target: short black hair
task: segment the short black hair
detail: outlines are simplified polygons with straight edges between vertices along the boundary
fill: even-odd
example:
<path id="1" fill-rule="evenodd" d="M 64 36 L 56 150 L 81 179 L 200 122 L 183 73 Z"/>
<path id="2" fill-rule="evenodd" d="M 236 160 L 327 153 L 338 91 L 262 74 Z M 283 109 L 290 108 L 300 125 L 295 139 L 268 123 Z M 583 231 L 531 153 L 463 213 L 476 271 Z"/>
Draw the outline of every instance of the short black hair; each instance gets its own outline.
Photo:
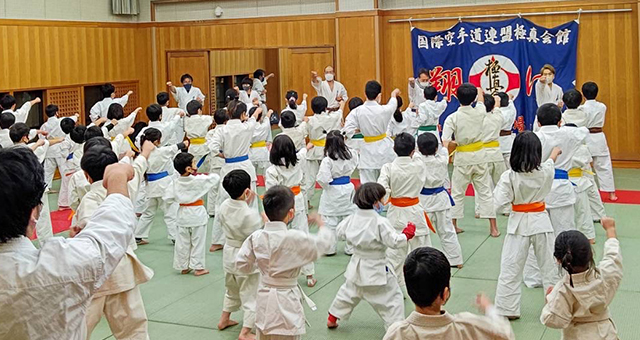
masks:
<path id="1" fill-rule="evenodd" d="M 226 109 L 222 108 L 224 109 L 219 109 L 215 111 L 214 116 L 214 120 L 217 125 L 222 125 L 226 123 L 229 119 L 229 117 Z"/>
<path id="2" fill-rule="evenodd" d="M 115 92 L 115 88 L 113 84 L 109 83 L 105 83 L 107 84 L 103 84 L 100 88 L 101 93 L 103 96 L 103 98 L 107 98 L 112 96 L 111 95 Z"/>
<path id="3" fill-rule="evenodd" d="M 272 164 L 278 166 L 283 166 L 287 167 L 294 166 L 298 163 L 299 159 L 298 161 L 295 145 L 291 138 L 287 135 L 283 134 L 278 134 L 274 139 L 271 147 L 269 159 Z"/>
<path id="4" fill-rule="evenodd" d="M 104 137 L 104 134 L 100 127 L 94 125 L 87 128 L 86 129 L 84 136 L 84 141 L 88 141 L 93 138 L 100 137 Z"/>
<path id="5" fill-rule="evenodd" d="M 365 88 L 365 94 L 368 100 L 375 100 L 380 93 L 382 92 L 382 88 L 379 82 L 375 81 L 376 80 L 371 80 L 366 83 Z"/>
<path id="6" fill-rule="evenodd" d="M 248 86 L 253 87 L 253 80 L 247 77 L 246 77 L 242 79 L 241 83 L 241 87 L 243 87 L 245 85 L 250 85 Z"/>
<path id="7" fill-rule="evenodd" d="M 83 151 L 85 152 L 90 149 L 92 148 L 101 147 L 107 148 L 113 150 L 112 147 L 110 140 L 104 137 L 97 137 L 87 140 L 83 145 Z"/>
<path id="8" fill-rule="evenodd" d="M 510 99 L 508 94 L 504 92 L 499 92 L 496 94 L 500 99 L 500 107 L 506 107 L 509 105 L 509 101 Z"/>
<path id="9" fill-rule="evenodd" d="M 108 165 L 118 163 L 118 158 L 112 149 L 102 146 L 89 147 L 89 145 L 81 158 L 81 169 L 86 172 L 93 182 L 99 181 L 103 179 L 105 170 Z"/>
<path id="10" fill-rule="evenodd" d="M 28 126 L 24 123 L 15 123 L 9 129 L 10 133 L 9 133 L 11 140 L 15 143 L 19 142 L 22 138 L 29 135 L 30 130 Z"/>
<path id="11" fill-rule="evenodd" d="M 0 106 L 5 110 L 10 110 L 16 103 L 15 97 L 9 94 L 7 94 L 1 98 L 0 101 Z"/>
<path id="12" fill-rule="evenodd" d="M 328 105 L 328 103 L 327 99 L 321 96 L 317 96 L 312 99 L 311 103 L 311 107 L 314 114 L 319 114 L 325 111 Z"/>
<path id="13" fill-rule="evenodd" d="M 425 68 L 420 68 L 418 71 L 418 72 L 417 76 L 419 77 L 420 75 L 425 74 L 427 76 L 429 76 L 429 71 Z"/>
<path id="14" fill-rule="evenodd" d="M 187 112 L 190 116 L 195 115 L 197 115 L 199 110 L 200 110 L 203 108 L 202 103 L 196 100 L 192 100 L 186 105 Z"/>
<path id="15" fill-rule="evenodd" d="M 443 295 L 445 288 L 450 287 L 450 283 L 451 271 L 450 264 L 445 255 L 440 251 L 431 247 L 419 247 L 411 252 L 406 258 L 403 269 L 407 292 L 414 304 L 419 307 L 430 307 L 438 297 Z"/>
<path id="16" fill-rule="evenodd" d="M 525 131 L 519 133 L 514 140 L 511 151 L 510 160 L 510 165 L 513 171 L 521 173 L 533 171 L 539 169 L 541 163 L 542 153 L 542 147 L 541 142 L 537 135 L 530 131 Z"/>
<path id="17" fill-rule="evenodd" d="M 434 134 L 430 133 L 424 133 L 419 135 L 417 141 L 418 149 L 423 155 L 428 156 L 435 155 L 438 149 L 439 143 L 438 139 Z"/>
<path id="18" fill-rule="evenodd" d="M 271 187 L 265 194 L 263 198 L 263 203 L 264 211 L 270 221 L 274 222 L 279 221 L 284 221 L 290 210 L 294 208 L 295 204 L 295 197 L 291 189 L 285 186 L 277 185 L 278 186 Z"/>
<path id="19" fill-rule="evenodd" d="M 113 103 L 108 107 L 107 118 L 110 120 L 114 119 L 119 120 L 124 118 L 124 113 L 123 106 L 118 103 Z"/>
<path id="20" fill-rule="evenodd" d="M 53 104 L 48 104 L 45 109 L 45 113 L 47 116 L 48 117 L 53 117 L 58 113 L 59 109 L 57 105 Z"/>
<path id="21" fill-rule="evenodd" d="M 233 199 L 237 199 L 241 197 L 246 190 L 251 188 L 251 177 L 245 170 L 237 169 L 231 171 L 223 178 L 222 185 L 225 190 L 229 195 Z"/>
<path id="22" fill-rule="evenodd" d="M 162 105 L 166 105 L 168 102 L 170 98 L 168 93 L 166 92 L 161 92 L 156 95 L 157 104 Z"/>
<path id="23" fill-rule="evenodd" d="M 364 210 L 368 210 L 373 209 L 373 205 L 377 202 L 382 200 L 386 196 L 386 191 L 383 186 L 378 183 L 374 182 L 368 182 L 370 183 L 365 183 L 359 186 L 354 195 L 353 200 L 354 204 L 359 208 Z"/>
<path id="24" fill-rule="evenodd" d="M 146 114 L 150 122 L 151 121 L 159 121 L 161 117 L 162 113 L 162 107 L 158 104 L 151 104 L 153 105 L 149 105 L 146 109 Z"/>
<path id="25" fill-rule="evenodd" d="M 487 93 L 483 94 L 483 95 L 486 112 L 492 112 L 495 106 L 495 100 L 493 96 Z"/>
<path id="26" fill-rule="evenodd" d="M 476 86 L 470 83 L 463 83 L 456 91 L 456 95 L 460 104 L 464 106 L 468 106 L 472 104 L 476 100 L 478 93 Z"/>
<path id="27" fill-rule="evenodd" d="M 186 173 L 186 169 L 187 167 L 191 167 L 193 164 L 194 156 L 191 154 L 187 152 L 179 152 L 175 157 L 173 161 L 173 164 L 175 169 L 180 175 L 184 175 Z"/>
<path id="28" fill-rule="evenodd" d="M 61 120 L 59 124 L 60 124 L 60 127 L 63 133 L 68 134 L 72 131 L 76 124 L 76 123 L 73 119 L 66 117 Z"/>
<path id="29" fill-rule="evenodd" d="M 262 69 L 258 69 L 256 70 L 255 70 L 253 74 L 253 78 L 258 78 L 262 76 L 265 76 L 266 71 Z"/>
<path id="30" fill-rule="evenodd" d="M 296 121 L 296 117 L 295 115 L 292 111 L 289 110 L 285 111 L 281 114 L 281 123 L 284 128 L 291 128 L 295 127 Z"/>
<path id="31" fill-rule="evenodd" d="M 72 141 L 78 144 L 80 144 L 84 143 L 85 139 L 85 135 L 87 128 L 83 125 L 75 125 L 69 134 Z"/>
<path id="32" fill-rule="evenodd" d="M 349 100 L 348 105 L 349 110 L 351 111 L 360 106 L 364 104 L 364 101 L 359 97 L 354 97 Z"/>
<path id="33" fill-rule="evenodd" d="M 240 119 L 242 116 L 243 113 L 244 115 L 247 111 L 247 107 L 244 103 L 237 100 L 234 100 L 228 104 L 228 111 L 231 118 L 232 119 Z"/>
<path id="34" fill-rule="evenodd" d="M 187 74 L 183 74 L 180 79 L 180 83 L 185 83 L 183 82 L 187 79 L 190 79 L 193 83 L 193 78 L 190 74 L 186 73 Z"/>
<path id="35" fill-rule="evenodd" d="M 553 125 L 557 125 L 561 120 L 562 114 L 560 108 L 556 104 L 552 103 L 546 103 L 539 107 L 536 114 L 539 122 L 542 126 Z"/>
<path id="36" fill-rule="evenodd" d="M 401 109 L 403 102 L 402 97 L 398 95 L 397 97 L 396 95 L 397 105 L 396 109 L 393 115 L 394 120 L 399 123 L 401 123 L 402 122 L 404 118 Z"/>
<path id="37" fill-rule="evenodd" d="M 11 127 L 15 122 L 15 116 L 13 113 L 9 112 L 4 112 L 0 113 L 0 128 L 5 129 L 7 129 Z"/>
<path id="38" fill-rule="evenodd" d="M 394 142 L 394 150 L 396 154 L 400 157 L 406 156 L 410 156 L 415 149 L 415 138 L 408 133 L 404 132 L 396 136 Z"/>
<path id="39" fill-rule="evenodd" d="M 437 97 L 437 90 L 435 87 L 431 86 L 426 86 L 423 91 L 424 97 L 426 100 L 435 100 Z"/>
<path id="40" fill-rule="evenodd" d="M 8 148 L 0 150 L 0 193 L 0 219 L 2 223 L 0 230 L 0 243 L 4 243 L 21 236 L 31 236 L 26 234 L 32 211 L 36 207 L 40 204 L 46 185 L 44 181 L 44 169 L 33 152 L 27 148 Z"/>
<path id="41" fill-rule="evenodd" d="M 575 89 L 571 89 L 565 92 L 564 93 L 562 99 L 564 104 L 570 109 L 576 109 L 581 105 L 582 101 L 582 94 L 578 91 Z"/>
<path id="42" fill-rule="evenodd" d="M 227 89 L 225 93 L 225 103 L 229 103 L 230 102 L 238 99 L 238 92 L 234 89 Z"/>
<path id="43" fill-rule="evenodd" d="M 155 128 L 148 128 L 141 134 L 139 141 L 141 147 L 147 140 L 153 143 L 157 141 L 161 141 L 162 135 L 161 131 Z"/>
<path id="44" fill-rule="evenodd" d="M 582 88 L 582 92 L 584 96 L 587 100 L 592 100 L 596 99 L 599 91 L 598 85 L 594 82 L 589 81 L 583 84 Z"/>
<path id="45" fill-rule="evenodd" d="M 333 160 L 348 160 L 352 158 L 352 153 L 346 145 L 344 135 L 338 130 L 332 130 L 327 133 L 326 142 L 324 150 L 324 156 L 329 158 Z"/>

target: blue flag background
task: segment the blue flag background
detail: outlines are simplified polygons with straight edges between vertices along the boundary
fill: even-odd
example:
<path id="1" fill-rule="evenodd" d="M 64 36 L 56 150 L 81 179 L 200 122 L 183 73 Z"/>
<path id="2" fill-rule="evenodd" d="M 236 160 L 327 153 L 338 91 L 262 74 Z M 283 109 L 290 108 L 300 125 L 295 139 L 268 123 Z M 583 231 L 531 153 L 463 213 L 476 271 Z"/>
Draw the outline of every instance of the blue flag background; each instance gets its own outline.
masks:
<path id="1" fill-rule="evenodd" d="M 546 64 L 551 64 L 556 70 L 555 81 L 564 91 L 575 87 L 578 33 L 579 25 L 577 21 L 572 21 L 553 28 L 547 28 L 535 25 L 531 21 L 522 18 L 493 22 L 460 22 L 448 30 L 431 32 L 413 28 L 411 32 L 414 75 L 422 68 L 429 70 L 430 81 L 438 90 L 438 96 L 449 102 L 447 109 L 440 119 L 441 125 L 448 115 L 457 110 L 459 104 L 455 95 L 457 87 L 466 81 L 484 89 L 486 93 L 506 92 L 514 96 L 514 103 L 518 112 L 516 128 L 520 130 L 531 129 L 538 106 L 535 97 L 535 88 L 541 67 Z"/>

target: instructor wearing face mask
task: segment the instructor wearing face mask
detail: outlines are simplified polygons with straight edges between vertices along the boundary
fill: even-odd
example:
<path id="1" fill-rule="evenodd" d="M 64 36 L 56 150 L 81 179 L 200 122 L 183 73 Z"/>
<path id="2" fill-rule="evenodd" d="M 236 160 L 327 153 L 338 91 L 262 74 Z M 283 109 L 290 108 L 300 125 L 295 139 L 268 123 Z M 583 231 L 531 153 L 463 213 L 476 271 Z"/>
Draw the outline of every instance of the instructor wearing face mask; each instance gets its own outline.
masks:
<path id="1" fill-rule="evenodd" d="M 424 94 L 424 89 L 431 85 L 429 81 L 429 73 L 427 69 L 421 68 L 418 72 L 417 78 L 412 77 L 408 79 L 408 93 L 410 102 L 413 103 L 416 108 L 422 103 L 426 101 Z"/>
<path id="2" fill-rule="evenodd" d="M 535 86 L 536 100 L 539 107 L 547 103 L 552 103 L 557 105 L 562 108 L 564 105 L 562 101 L 563 93 L 562 88 L 553 82 L 555 77 L 556 71 L 553 65 L 545 64 L 540 71 L 541 76 Z"/>
<path id="3" fill-rule="evenodd" d="M 197 100 L 201 103 L 204 103 L 205 97 L 200 89 L 192 85 L 193 81 L 193 77 L 189 74 L 182 74 L 180 81 L 183 86 L 181 87 L 175 87 L 170 80 L 166 84 L 170 92 L 173 96 L 177 103 L 180 109 L 186 112 L 186 107 L 189 102 L 193 100 Z"/>
<path id="4" fill-rule="evenodd" d="M 334 111 L 338 110 L 340 106 L 338 98 L 341 98 L 342 101 L 346 102 L 348 98 L 346 89 L 341 83 L 335 80 L 335 73 L 332 66 L 327 66 L 324 71 L 325 73 L 325 80 L 323 81 L 321 77 L 319 77 L 316 71 L 312 71 L 312 78 L 311 82 L 313 87 L 316 89 L 318 96 L 321 96 L 327 99 L 328 102 L 327 111 Z"/>

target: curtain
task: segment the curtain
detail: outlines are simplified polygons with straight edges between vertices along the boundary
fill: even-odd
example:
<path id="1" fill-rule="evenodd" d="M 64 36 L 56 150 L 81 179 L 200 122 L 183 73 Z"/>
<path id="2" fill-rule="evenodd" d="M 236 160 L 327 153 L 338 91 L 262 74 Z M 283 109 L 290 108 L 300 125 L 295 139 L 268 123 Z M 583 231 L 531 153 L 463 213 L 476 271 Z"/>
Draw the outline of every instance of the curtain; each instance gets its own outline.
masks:
<path id="1" fill-rule="evenodd" d="M 118 15 L 138 15 L 140 12 L 139 0 L 112 0 L 112 10 L 113 14 Z"/>

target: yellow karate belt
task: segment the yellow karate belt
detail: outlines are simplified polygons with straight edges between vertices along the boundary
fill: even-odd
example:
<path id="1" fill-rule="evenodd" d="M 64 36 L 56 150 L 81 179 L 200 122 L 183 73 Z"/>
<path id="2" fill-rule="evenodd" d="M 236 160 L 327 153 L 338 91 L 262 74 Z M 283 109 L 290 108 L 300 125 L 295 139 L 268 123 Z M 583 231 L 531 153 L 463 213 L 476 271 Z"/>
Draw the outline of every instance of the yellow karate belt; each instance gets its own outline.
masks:
<path id="1" fill-rule="evenodd" d="M 465 145 L 458 145 L 455 150 L 455 152 L 473 152 L 480 151 L 483 147 L 484 149 L 484 144 L 482 141 L 478 141 L 480 142 L 477 142 Z"/>
<path id="2" fill-rule="evenodd" d="M 483 144 L 483 148 L 496 148 L 500 146 L 500 145 L 499 141 L 492 141 Z"/>
<path id="3" fill-rule="evenodd" d="M 204 137 L 199 137 L 201 138 L 191 138 L 190 140 L 190 144 L 194 145 L 198 145 L 205 144 L 206 140 Z"/>
<path id="4" fill-rule="evenodd" d="M 255 148 L 266 147 L 266 141 L 260 141 L 252 143 L 251 144 L 250 148 Z"/>
<path id="5" fill-rule="evenodd" d="M 132 150 L 138 153 L 140 153 L 140 150 L 138 149 L 130 138 L 131 137 L 127 136 L 126 139 L 128 142 Z"/>
<path id="6" fill-rule="evenodd" d="M 376 136 L 364 136 L 364 141 L 367 143 L 371 143 L 379 141 L 387 137 L 387 135 L 388 134 L 384 133 Z"/>
<path id="7" fill-rule="evenodd" d="M 573 168 L 569 171 L 568 172 L 568 176 L 574 178 L 583 177 L 584 173 L 587 173 L 591 175 L 595 175 L 596 174 L 592 172 L 587 170 L 584 170 L 580 168 Z"/>
<path id="8" fill-rule="evenodd" d="M 326 139 L 320 139 L 316 140 L 310 140 L 310 141 L 314 146 L 319 147 L 325 147 L 326 143 Z"/>

